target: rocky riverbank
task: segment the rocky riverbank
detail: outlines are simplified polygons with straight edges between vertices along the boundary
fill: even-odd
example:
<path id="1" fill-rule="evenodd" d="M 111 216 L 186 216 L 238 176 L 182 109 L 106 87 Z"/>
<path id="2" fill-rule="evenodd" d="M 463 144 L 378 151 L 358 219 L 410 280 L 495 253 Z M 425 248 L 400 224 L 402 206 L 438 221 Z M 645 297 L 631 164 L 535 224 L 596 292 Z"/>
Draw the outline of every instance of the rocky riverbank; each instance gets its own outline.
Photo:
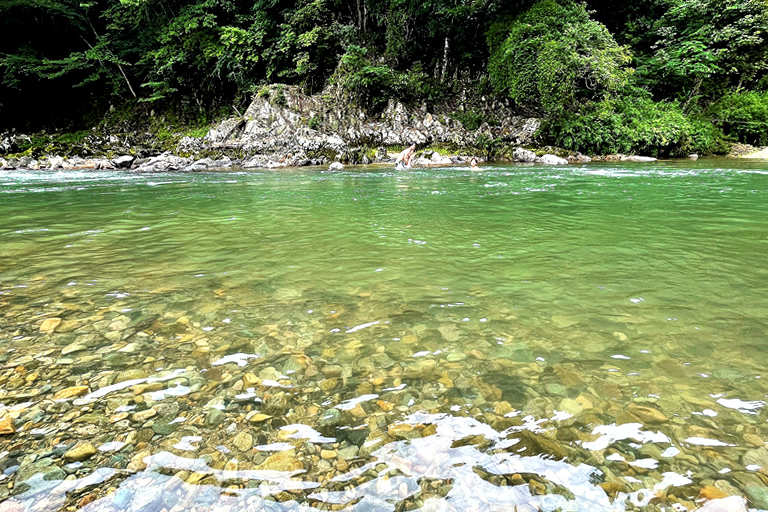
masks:
<path id="1" fill-rule="evenodd" d="M 555 164 L 591 161 L 587 156 L 550 147 L 538 147 L 536 135 L 542 121 L 536 118 L 515 116 L 504 104 L 487 104 L 483 106 L 502 120 L 491 125 L 484 121 L 476 130 L 469 130 L 459 121 L 448 115 L 431 113 L 426 106 L 411 107 L 392 101 L 378 117 L 373 119 L 360 110 L 338 108 L 340 102 L 320 95 L 306 96 L 298 88 L 275 86 L 257 94 L 244 114 L 225 119 L 211 127 L 204 137 L 179 136 L 175 139 L 161 141 L 149 134 L 90 133 L 77 143 L 61 144 L 54 136 L 6 134 L 0 136 L 0 169 L 130 169 L 142 172 L 193 171 L 227 167 L 270 168 L 305 166 L 326 166 L 335 162 L 350 164 L 393 163 L 397 153 L 410 144 L 417 143 L 414 166 L 466 164 L 470 159 Z"/>

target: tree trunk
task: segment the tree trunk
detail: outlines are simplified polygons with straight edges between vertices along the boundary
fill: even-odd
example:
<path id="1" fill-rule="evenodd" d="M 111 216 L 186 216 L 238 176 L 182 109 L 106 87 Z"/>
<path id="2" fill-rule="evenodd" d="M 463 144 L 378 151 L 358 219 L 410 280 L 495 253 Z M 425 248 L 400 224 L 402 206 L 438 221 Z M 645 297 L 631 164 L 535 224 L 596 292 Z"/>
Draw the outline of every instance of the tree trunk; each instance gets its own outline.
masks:
<path id="1" fill-rule="evenodd" d="M 449 38 L 445 36 L 444 45 L 444 50 L 442 67 L 441 74 L 441 82 L 445 82 L 447 69 L 448 60 L 449 44 Z"/>
<path id="2" fill-rule="evenodd" d="M 686 112 L 691 101 L 698 93 L 703 80 L 704 79 L 700 77 L 695 84 L 684 105 L 682 109 L 684 113 Z"/>

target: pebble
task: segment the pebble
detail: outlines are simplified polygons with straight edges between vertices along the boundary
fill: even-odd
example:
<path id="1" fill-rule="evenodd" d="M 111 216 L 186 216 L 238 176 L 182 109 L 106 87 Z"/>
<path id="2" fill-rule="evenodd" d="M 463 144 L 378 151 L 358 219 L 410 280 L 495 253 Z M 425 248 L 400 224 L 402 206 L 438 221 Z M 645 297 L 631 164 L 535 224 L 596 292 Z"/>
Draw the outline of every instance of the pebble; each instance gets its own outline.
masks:
<path id="1" fill-rule="evenodd" d="M 365 318 L 384 318 L 388 313 L 366 303 L 352 309 L 311 307 L 304 291 L 263 292 L 266 299 L 291 296 L 297 308 L 313 308 L 322 315 L 265 312 L 264 327 L 248 327 L 234 305 L 239 298 L 236 280 L 222 276 L 216 304 L 204 300 L 194 312 L 187 304 L 193 299 L 173 290 L 162 291 L 179 299 L 176 307 L 149 302 L 139 334 L 136 313 L 120 313 L 133 305 L 116 300 L 87 320 L 44 319 L 38 329 L 51 345 L 29 356 L 21 352 L 0 353 L 0 403 L 0 432 L 9 443 L 0 452 L 0 480 L 15 485 L 37 473 L 48 479 L 77 481 L 102 466 L 141 473 L 151 459 L 153 476 L 169 477 L 162 496 L 119 487 L 99 496 L 110 484 L 74 497 L 71 506 L 98 503 L 127 512 L 200 510 L 209 506 L 205 492 L 222 495 L 219 471 L 306 471 L 298 477 L 310 483 L 333 481 L 350 470 L 383 459 L 397 467 L 440 474 L 441 468 L 464 471 L 450 459 L 455 455 L 492 459 L 507 452 L 524 466 L 529 455 L 544 463 L 592 464 L 601 473 L 600 487 L 614 500 L 621 494 L 654 487 L 667 471 L 698 476 L 694 484 L 657 495 L 647 511 L 684 506 L 692 509 L 695 494 L 707 512 L 744 512 L 732 497 L 748 495 L 752 505 L 768 504 L 762 471 L 743 471 L 743 465 L 768 467 L 764 425 L 757 421 L 735 425 L 736 412 L 720 407 L 709 394 L 693 387 L 683 388 L 662 373 L 648 380 L 627 374 L 622 362 L 601 360 L 596 354 L 627 341 L 622 320 L 604 334 L 601 349 L 584 347 L 588 359 L 555 351 L 546 336 L 549 325 L 564 327 L 562 336 L 579 338 L 581 317 L 569 314 L 525 320 L 512 310 L 497 311 L 509 334 L 473 322 L 459 323 L 447 312 L 398 324 L 403 301 L 393 297 L 388 323 L 345 337 L 344 327 L 366 324 Z M 397 508 L 421 508 L 441 486 L 424 484 L 420 494 L 399 478 L 381 478 L 385 463 L 349 477 L 349 489 L 378 488 L 408 501 L 391 504 Z M 647 424 L 639 430 L 666 437 L 684 453 L 661 457 L 670 443 L 617 437 L 607 449 L 591 452 L 581 445 L 606 439 L 595 428 L 623 422 Z M 527 485 L 533 494 L 559 494 L 554 484 L 520 468 L 522 476 L 490 475 L 492 485 Z M 711 437 L 718 426 L 738 448 L 706 448 L 680 442 L 687 437 Z M 659 459 L 659 470 L 637 469 L 609 457 L 619 453 L 627 460 Z M 26 330 L 14 327 L 16 335 L 40 337 L 34 325 L 53 311 L 73 311 L 56 305 L 34 319 Z M 163 458 L 168 453 L 195 462 L 175 475 Z M 499 449 L 486 436 L 491 425 L 516 443 Z M 305 500 L 309 489 L 272 494 L 286 504 Z M 439 494 L 471 492 L 458 477 Z M 232 483 L 232 497 L 256 482 L 245 479 Z M 70 400 L 102 389 L 108 391 L 101 400 Z M 665 373 L 680 368 L 680 359 L 666 354 Z M 698 416 L 688 423 L 692 411 L 717 410 L 718 418 Z M 650 374 L 646 358 L 637 355 L 638 373 Z M 714 460 L 735 469 L 731 474 L 717 474 Z M 717 376 L 730 381 L 743 374 L 720 370 Z M 11 409 L 23 399 L 36 403 L 25 410 Z M 9 486 L 0 484 L 0 502 L 10 496 Z M 384 326 L 400 341 L 383 340 Z M 564 420 L 552 412 L 561 410 L 578 419 Z M 225 323 L 219 320 L 223 306 L 231 310 Z M 279 381 L 279 385 L 263 386 L 263 379 Z M 343 328 L 335 337 L 327 333 L 338 326 Z M 468 417 L 473 423 L 465 426 L 458 418 Z M 282 427 L 300 423 L 306 430 Z M 102 457 L 91 442 L 106 449 Z M 129 389 L 118 384 L 136 380 Z M 630 474 L 643 483 L 621 478 Z M 381 291 L 374 290 L 365 297 L 377 297 Z M 235 353 L 233 361 L 217 363 Z M 581 371 L 592 365 L 600 371 Z M 743 376 L 756 369 L 744 367 Z M 365 402 L 352 401 L 371 394 Z"/>
<path id="2" fill-rule="evenodd" d="M 259 467 L 258 469 L 266 470 L 285 471 L 295 471 L 303 469 L 303 463 L 297 458 L 294 450 L 285 450 L 269 456 Z"/>
<path id="3" fill-rule="evenodd" d="M 254 412 L 254 413 L 248 415 L 246 418 L 250 423 L 260 423 L 272 418 L 272 416 L 267 414 Z"/>
<path id="4" fill-rule="evenodd" d="M 754 465 L 759 466 L 768 470 L 768 448 L 762 445 L 758 448 L 755 448 L 747 451 L 744 455 L 742 459 L 742 463 L 745 467 Z"/>
<path id="5" fill-rule="evenodd" d="M 74 447 L 63 454 L 63 459 L 70 462 L 75 461 L 82 461 L 91 457 L 97 453 L 97 448 L 89 442 L 85 441 L 84 442 L 80 442 Z"/>
<path id="6" fill-rule="evenodd" d="M 261 386 L 262 380 L 253 373 L 252 372 L 248 372 L 243 375 L 242 380 L 245 388 L 253 388 Z"/>
<path id="7" fill-rule="evenodd" d="M 136 412 L 131 415 L 131 421 L 139 423 L 143 423 L 153 417 L 157 415 L 157 411 L 151 408 L 145 410 Z"/>
<path id="8" fill-rule="evenodd" d="M 338 453 L 334 450 L 327 450 L 323 449 L 320 453 L 320 457 L 327 460 L 336 458 L 337 454 Z"/>
<path id="9" fill-rule="evenodd" d="M 61 323 L 63 319 L 56 317 L 48 318 L 43 321 L 40 326 L 40 332 L 44 334 L 52 334 Z"/>
<path id="10" fill-rule="evenodd" d="M 7 414 L 0 417 L 0 435 L 7 435 L 15 433 L 15 429 L 13 425 L 13 419 Z"/>
<path id="11" fill-rule="evenodd" d="M 245 452 L 251 449 L 253 445 L 253 437 L 249 433 L 245 432 L 239 432 L 234 438 L 232 442 L 235 447 L 242 452 Z"/>
<path id="12" fill-rule="evenodd" d="M 654 407 L 639 405 L 631 401 L 628 407 L 628 412 L 638 417 L 643 423 L 650 424 L 656 424 L 668 422 L 667 416 Z"/>
<path id="13" fill-rule="evenodd" d="M 86 394 L 90 391 L 88 386 L 75 386 L 60 390 L 54 394 L 54 399 L 57 400 L 67 399 L 75 397 L 82 396 Z"/>
<path id="14" fill-rule="evenodd" d="M 82 351 L 87 349 L 88 347 L 79 343 L 73 343 L 63 348 L 61 352 L 62 355 L 66 355 Z"/>
<path id="15" fill-rule="evenodd" d="M 218 409 L 211 409 L 207 414 L 205 422 L 207 426 L 212 428 L 217 426 L 226 418 L 226 414 L 222 411 Z"/>

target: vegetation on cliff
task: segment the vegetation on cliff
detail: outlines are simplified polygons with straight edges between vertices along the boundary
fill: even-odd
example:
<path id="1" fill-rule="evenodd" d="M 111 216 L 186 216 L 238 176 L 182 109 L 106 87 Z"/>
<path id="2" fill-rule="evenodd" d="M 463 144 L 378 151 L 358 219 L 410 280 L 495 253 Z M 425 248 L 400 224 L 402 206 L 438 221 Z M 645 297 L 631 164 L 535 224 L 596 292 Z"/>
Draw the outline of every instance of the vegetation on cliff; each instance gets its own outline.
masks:
<path id="1" fill-rule="evenodd" d="M 493 113 L 476 110 L 471 98 L 506 98 L 519 113 L 543 117 L 541 140 L 572 150 L 597 153 L 638 152 L 667 156 L 720 151 L 730 142 L 766 144 L 768 116 L 768 0 L 642 0 L 624 5 L 593 0 L 583 3 L 561 0 L 502 2 L 498 0 L 257 0 L 248 3 L 218 0 L 10 0 L 0 3 L 0 129 L 77 129 L 120 117 L 114 112 L 173 112 L 177 121 L 196 127 L 244 105 L 265 85 L 277 82 L 300 86 L 308 92 L 342 91 L 345 99 L 376 115 L 391 100 L 434 106 L 469 125 L 493 121 Z"/>

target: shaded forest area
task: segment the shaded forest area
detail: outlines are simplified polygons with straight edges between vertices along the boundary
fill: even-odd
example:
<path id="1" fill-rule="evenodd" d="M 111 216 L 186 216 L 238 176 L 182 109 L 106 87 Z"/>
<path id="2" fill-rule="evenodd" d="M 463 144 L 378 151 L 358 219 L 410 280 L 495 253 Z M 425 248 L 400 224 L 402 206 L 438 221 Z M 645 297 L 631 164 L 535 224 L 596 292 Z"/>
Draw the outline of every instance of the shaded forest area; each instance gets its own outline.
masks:
<path id="1" fill-rule="evenodd" d="M 724 152 L 732 142 L 768 145 L 768 0 L 642 0 L 626 3 L 606 2 L 466 0 L 108 0 L 3 0 L 0 4 L 0 129 L 72 131 L 130 116 L 148 116 L 150 111 L 165 112 L 186 126 L 202 126 L 247 105 L 250 98 L 269 83 L 297 84 L 312 94 L 333 89 L 374 116 L 392 99 L 447 109 L 470 130 L 483 122 L 493 123 L 492 114 L 462 108 L 460 97 L 471 96 L 505 98 L 518 113 L 542 117 L 541 140 L 570 150 L 599 154 L 636 152 L 659 155 Z"/>

